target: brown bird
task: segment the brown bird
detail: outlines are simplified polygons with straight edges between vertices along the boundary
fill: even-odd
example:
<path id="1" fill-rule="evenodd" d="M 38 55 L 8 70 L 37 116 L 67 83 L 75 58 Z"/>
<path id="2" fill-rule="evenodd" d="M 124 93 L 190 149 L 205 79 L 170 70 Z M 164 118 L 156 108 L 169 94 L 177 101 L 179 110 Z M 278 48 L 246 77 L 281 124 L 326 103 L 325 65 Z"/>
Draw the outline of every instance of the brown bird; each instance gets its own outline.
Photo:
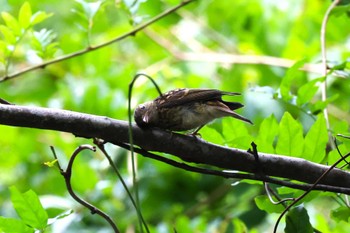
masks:
<path id="1" fill-rule="evenodd" d="M 135 110 L 134 117 L 136 122 L 139 127 L 157 127 L 163 129 L 174 131 L 186 131 L 196 129 L 193 134 L 195 134 L 205 125 L 215 119 L 227 116 L 230 116 L 235 118 L 252 124 L 251 121 L 232 111 L 243 107 L 242 103 L 222 101 L 222 95 L 228 95 L 232 96 L 236 95 L 240 95 L 240 93 L 228 92 L 212 89 L 193 89 L 183 88 L 172 90 L 160 96 L 154 100 L 139 105 Z"/>

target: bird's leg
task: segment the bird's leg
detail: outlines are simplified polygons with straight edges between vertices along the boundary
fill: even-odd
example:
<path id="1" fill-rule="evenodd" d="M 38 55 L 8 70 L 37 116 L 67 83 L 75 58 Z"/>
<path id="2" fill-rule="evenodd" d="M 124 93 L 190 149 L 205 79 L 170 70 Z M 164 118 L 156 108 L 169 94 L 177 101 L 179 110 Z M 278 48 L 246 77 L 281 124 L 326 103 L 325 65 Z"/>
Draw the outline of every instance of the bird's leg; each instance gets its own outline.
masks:
<path id="1" fill-rule="evenodd" d="M 199 126 L 194 132 L 187 134 L 195 137 L 197 136 L 200 136 L 201 138 L 201 136 L 198 132 L 201 128 L 205 126 L 206 125 L 203 125 Z"/>

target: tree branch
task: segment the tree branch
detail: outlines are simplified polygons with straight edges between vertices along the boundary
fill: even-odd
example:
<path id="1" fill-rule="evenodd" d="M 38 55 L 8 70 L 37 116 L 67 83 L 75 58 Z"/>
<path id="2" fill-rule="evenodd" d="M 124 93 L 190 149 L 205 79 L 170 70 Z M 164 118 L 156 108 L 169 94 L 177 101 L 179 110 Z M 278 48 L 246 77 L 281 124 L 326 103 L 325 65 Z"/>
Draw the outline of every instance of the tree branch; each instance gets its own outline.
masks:
<path id="1" fill-rule="evenodd" d="M 49 65 L 73 58 L 90 52 L 107 46 L 111 44 L 127 38 L 127 37 L 136 35 L 137 32 L 141 31 L 150 25 L 165 17 L 170 14 L 174 12 L 180 8 L 196 0 L 183 0 L 182 2 L 175 6 L 163 12 L 155 17 L 144 23 L 136 27 L 130 31 L 108 41 L 103 43 L 96 46 L 90 46 L 84 49 L 68 54 L 56 58 L 27 68 L 15 73 L 9 75 L 7 74 L 0 78 L 0 82 L 15 78 L 23 74 L 34 70 L 43 68 Z"/>
<path id="2" fill-rule="evenodd" d="M 25 127 L 60 131 L 70 133 L 80 137 L 89 138 L 99 138 L 117 145 L 123 143 L 129 143 L 128 128 L 128 122 L 124 121 L 116 120 L 106 117 L 86 114 L 63 110 L 0 104 L 0 124 L 12 126 Z M 212 144 L 196 137 L 178 134 L 157 129 L 153 129 L 143 130 L 133 123 L 132 130 L 134 140 L 134 144 L 148 151 L 153 151 L 164 152 L 178 157 L 185 161 L 190 162 L 211 165 L 222 169 L 231 170 L 237 170 L 243 172 L 252 173 L 256 172 L 256 162 L 252 154 L 240 149 L 230 148 Z M 309 184 L 313 184 L 329 167 L 298 158 L 263 153 L 259 153 L 259 160 L 263 168 L 265 175 L 295 180 Z M 336 168 L 320 181 L 320 186 L 330 186 L 333 191 L 350 194 L 350 173 Z"/>

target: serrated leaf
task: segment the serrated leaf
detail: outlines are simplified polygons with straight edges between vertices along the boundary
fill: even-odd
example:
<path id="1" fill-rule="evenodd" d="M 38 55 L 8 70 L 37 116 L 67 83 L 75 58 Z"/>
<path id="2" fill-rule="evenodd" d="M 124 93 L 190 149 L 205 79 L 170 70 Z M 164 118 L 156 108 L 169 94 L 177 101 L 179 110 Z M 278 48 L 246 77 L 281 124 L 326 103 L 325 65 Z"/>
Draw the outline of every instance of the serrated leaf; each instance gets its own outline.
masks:
<path id="1" fill-rule="evenodd" d="M 45 20 L 53 15 L 53 13 L 49 13 L 49 14 L 45 12 L 41 11 L 36 12 L 34 15 L 31 16 L 30 22 L 32 26 L 37 24 Z"/>
<path id="2" fill-rule="evenodd" d="M 350 211 L 349 207 L 342 206 L 336 209 L 331 211 L 331 217 L 338 222 L 342 221 L 349 222 L 350 218 Z"/>
<path id="3" fill-rule="evenodd" d="M 258 146 L 258 150 L 263 152 L 270 153 L 274 153 L 274 149 L 273 145 L 278 132 L 278 124 L 276 119 L 273 114 L 269 117 L 264 119 L 262 123 L 260 125 L 259 134 L 257 138 L 256 143 Z"/>
<path id="4" fill-rule="evenodd" d="M 299 157 L 302 155 L 303 149 L 303 144 L 304 144 L 302 127 L 300 123 L 294 119 L 293 118 L 287 111 L 282 118 L 279 127 L 279 132 L 277 144 L 276 149 L 276 153 L 290 156 Z"/>
<path id="5" fill-rule="evenodd" d="M 34 231 L 33 229 L 29 227 L 22 221 L 18 219 L 8 218 L 7 218 L 0 216 L 0 232 L 3 233 L 33 233 Z"/>
<path id="6" fill-rule="evenodd" d="M 266 195 L 261 195 L 254 198 L 256 204 L 259 209 L 267 212 L 268 213 L 281 213 L 284 209 L 283 205 L 279 204 L 280 205 L 273 204 Z"/>
<path id="7" fill-rule="evenodd" d="M 51 58 L 57 50 L 57 47 L 58 43 L 56 42 L 52 42 L 56 37 L 56 35 L 50 30 L 43 29 L 38 32 L 34 31 L 32 41 L 31 39 L 31 44 L 33 48 L 39 57 L 44 58 L 44 59 Z"/>
<path id="8" fill-rule="evenodd" d="M 318 78 L 306 83 L 298 89 L 297 100 L 297 105 L 301 106 L 302 105 L 309 102 L 314 96 L 319 88 L 316 84 L 325 80 L 324 76 L 320 78 Z"/>
<path id="9" fill-rule="evenodd" d="M 19 11 L 19 14 L 18 19 L 19 23 L 22 28 L 26 29 L 30 26 L 32 14 L 32 12 L 30 4 L 27 2 L 25 2 L 21 7 Z"/>
<path id="10" fill-rule="evenodd" d="M 287 214 L 286 218 L 286 222 L 285 233 L 313 233 L 313 228 L 309 220 L 309 217 L 307 212 L 305 208 L 301 205 L 291 209 Z"/>
<path id="11" fill-rule="evenodd" d="M 5 41 L 9 43 L 7 44 L 14 45 L 16 42 L 16 38 L 12 31 L 7 27 L 3 25 L 0 25 L 0 32 L 3 34 L 4 38 Z"/>
<path id="12" fill-rule="evenodd" d="M 47 226 L 48 216 L 46 212 L 42 206 L 38 197 L 31 189 L 23 194 L 18 191 L 18 189 L 13 186 L 10 187 L 11 197 L 12 202 L 15 209 L 17 213 L 23 221 L 23 222 L 32 227 L 36 229 L 43 229 Z"/>
<path id="13" fill-rule="evenodd" d="M 14 17 L 10 14 L 6 12 L 2 12 L 1 15 L 4 20 L 7 27 L 13 31 L 14 35 L 18 36 L 21 35 L 21 29 L 19 24 L 16 18 Z"/>
<path id="14" fill-rule="evenodd" d="M 291 100 L 293 96 L 291 94 L 290 89 L 297 72 L 299 72 L 299 68 L 301 68 L 306 62 L 306 60 L 305 59 L 295 63 L 292 67 L 289 68 L 285 76 L 285 78 L 284 76 L 280 85 L 280 93 L 283 100 L 287 101 Z"/>
<path id="15" fill-rule="evenodd" d="M 305 137 L 304 144 L 304 158 L 311 161 L 319 163 L 323 160 L 326 154 L 326 147 L 328 140 L 328 134 L 326 124 L 326 122 L 323 115 L 319 115 L 315 123 L 314 123 Z"/>

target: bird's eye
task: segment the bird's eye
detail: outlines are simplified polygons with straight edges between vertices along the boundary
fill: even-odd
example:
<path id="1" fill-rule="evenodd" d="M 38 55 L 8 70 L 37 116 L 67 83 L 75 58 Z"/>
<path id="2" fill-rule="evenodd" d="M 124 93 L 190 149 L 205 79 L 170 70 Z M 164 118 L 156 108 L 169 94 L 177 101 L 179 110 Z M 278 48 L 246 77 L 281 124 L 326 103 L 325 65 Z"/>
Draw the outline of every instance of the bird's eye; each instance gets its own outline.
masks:
<path id="1" fill-rule="evenodd" d="M 145 105 L 140 105 L 140 109 L 143 110 L 146 108 Z"/>

